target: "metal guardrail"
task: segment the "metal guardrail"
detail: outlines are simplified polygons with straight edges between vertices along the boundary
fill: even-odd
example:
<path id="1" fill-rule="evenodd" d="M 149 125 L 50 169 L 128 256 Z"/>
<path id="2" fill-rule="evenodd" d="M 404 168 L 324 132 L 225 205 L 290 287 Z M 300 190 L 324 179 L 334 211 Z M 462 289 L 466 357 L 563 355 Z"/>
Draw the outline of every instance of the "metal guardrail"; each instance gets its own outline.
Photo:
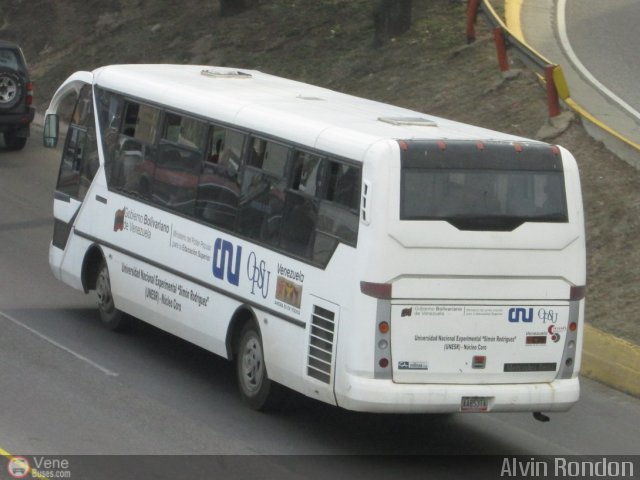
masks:
<path id="1" fill-rule="evenodd" d="M 636 168 L 640 168 L 640 145 L 607 125 L 593 115 L 586 109 L 571 98 L 569 86 L 561 66 L 550 61 L 526 43 L 524 39 L 515 34 L 510 30 L 492 5 L 491 0 L 468 0 L 466 32 L 468 44 L 475 41 L 475 24 L 480 13 L 493 32 L 500 69 L 506 75 L 509 69 L 507 49 L 517 55 L 527 66 L 537 73 L 545 85 L 547 92 L 547 98 L 548 110 L 550 119 L 561 114 L 560 99 L 564 102 L 566 106 L 581 116 L 587 125 L 593 125 L 613 138 L 613 143 L 604 142 L 608 147 Z M 616 142 L 623 146 L 622 150 L 618 149 Z"/>
<path id="2" fill-rule="evenodd" d="M 468 0 L 467 17 L 467 40 L 469 44 L 475 41 L 475 24 L 480 13 L 493 33 L 500 70 L 504 73 L 509 71 L 509 64 L 507 54 L 508 49 L 512 50 L 530 68 L 538 73 L 546 85 L 549 117 L 555 117 L 561 114 L 560 99 L 564 100 L 570 97 L 569 88 L 563 73 L 561 66 L 550 61 L 521 40 L 509 30 L 498 14 L 489 0 Z"/>
<path id="3" fill-rule="evenodd" d="M 538 68 L 543 69 L 549 65 L 556 65 L 528 45 L 524 43 L 515 35 L 511 32 L 495 10 L 491 3 L 486 0 L 479 2 L 479 11 L 490 27 L 493 30 L 499 27 L 501 30 L 507 45 L 514 48 L 527 62 Z"/>

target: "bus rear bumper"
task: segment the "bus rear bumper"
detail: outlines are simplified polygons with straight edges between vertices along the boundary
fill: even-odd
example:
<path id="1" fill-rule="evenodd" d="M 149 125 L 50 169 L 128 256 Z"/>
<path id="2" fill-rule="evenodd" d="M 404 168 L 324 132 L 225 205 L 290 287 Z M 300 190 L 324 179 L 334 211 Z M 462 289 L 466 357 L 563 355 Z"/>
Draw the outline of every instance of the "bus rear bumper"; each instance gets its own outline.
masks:
<path id="1" fill-rule="evenodd" d="M 548 412 L 567 411 L 578 401 L 580 389 L 578 378 L 554 381 L 550 383 L 528 384 L 508 384 L 476 385 L 454 384 L 398 384 L 388 380 L 377 380 L 348 375 L 346 389 L 342 392 L 336 391 L 337 405 L 348 410 L 384 413 L 447 413 L 462 412 L 463 397 L 486 397 L 487 412 Z"/>

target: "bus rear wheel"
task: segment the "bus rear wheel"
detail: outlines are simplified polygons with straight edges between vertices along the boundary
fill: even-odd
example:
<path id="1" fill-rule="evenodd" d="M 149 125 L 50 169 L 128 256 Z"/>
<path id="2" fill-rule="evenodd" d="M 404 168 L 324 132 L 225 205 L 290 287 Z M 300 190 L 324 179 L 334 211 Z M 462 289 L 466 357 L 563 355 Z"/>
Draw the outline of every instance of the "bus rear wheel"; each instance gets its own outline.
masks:
<path id="1" fill-rule="evenodd" d="M 106 261 L 102 259 L 96 279 L 96 291 L 99 311 L 101 322 L 108 330 L 115 331 L 124 331 L 129 326 L 130 320 L 126 314 L 116 308 L 111 289 L 109 272 Z"/>
<path id="2" fill-rule="evenodd" d="M 244 326 L 239 336 L 236 358 L 236 369 L 239 388 L 243 401 L 251 408 L 258 411 L 266 411 L 278 409 L 284 399 L 283 387 L 270 380 L 268 376 L 264 358 L 264 353 L 261 336 L 258 328 L 252 321 Z"/>

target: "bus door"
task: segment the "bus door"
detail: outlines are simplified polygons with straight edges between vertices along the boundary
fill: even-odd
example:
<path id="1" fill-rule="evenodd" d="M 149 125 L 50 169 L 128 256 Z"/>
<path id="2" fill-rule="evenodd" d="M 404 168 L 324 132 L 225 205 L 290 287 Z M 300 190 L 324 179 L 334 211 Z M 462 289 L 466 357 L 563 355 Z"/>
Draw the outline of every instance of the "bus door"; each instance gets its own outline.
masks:
<path id="1" fill-rule="evenodd" d="M 53 246 L 64 250 L 80 206 L 99 167 L 99 163 L 93 109 L 92 90 L 90 85 L 84 84 L 81 88 L 67 131 L 54 197 L 54 227 Z"/>

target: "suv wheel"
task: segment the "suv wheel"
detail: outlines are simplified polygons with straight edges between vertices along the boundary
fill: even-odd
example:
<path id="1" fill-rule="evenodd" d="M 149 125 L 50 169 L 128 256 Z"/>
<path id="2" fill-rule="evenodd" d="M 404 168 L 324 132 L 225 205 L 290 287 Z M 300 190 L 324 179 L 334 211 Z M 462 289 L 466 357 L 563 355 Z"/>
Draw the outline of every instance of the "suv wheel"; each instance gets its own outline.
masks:
<path id="1" fill-rule="evenodd" d="M 8 110 L 14 107 L 21 100 L 22 92 L 21 80 L 18 74 L 11 70 L 0 68 L 0 110 Z"/>

